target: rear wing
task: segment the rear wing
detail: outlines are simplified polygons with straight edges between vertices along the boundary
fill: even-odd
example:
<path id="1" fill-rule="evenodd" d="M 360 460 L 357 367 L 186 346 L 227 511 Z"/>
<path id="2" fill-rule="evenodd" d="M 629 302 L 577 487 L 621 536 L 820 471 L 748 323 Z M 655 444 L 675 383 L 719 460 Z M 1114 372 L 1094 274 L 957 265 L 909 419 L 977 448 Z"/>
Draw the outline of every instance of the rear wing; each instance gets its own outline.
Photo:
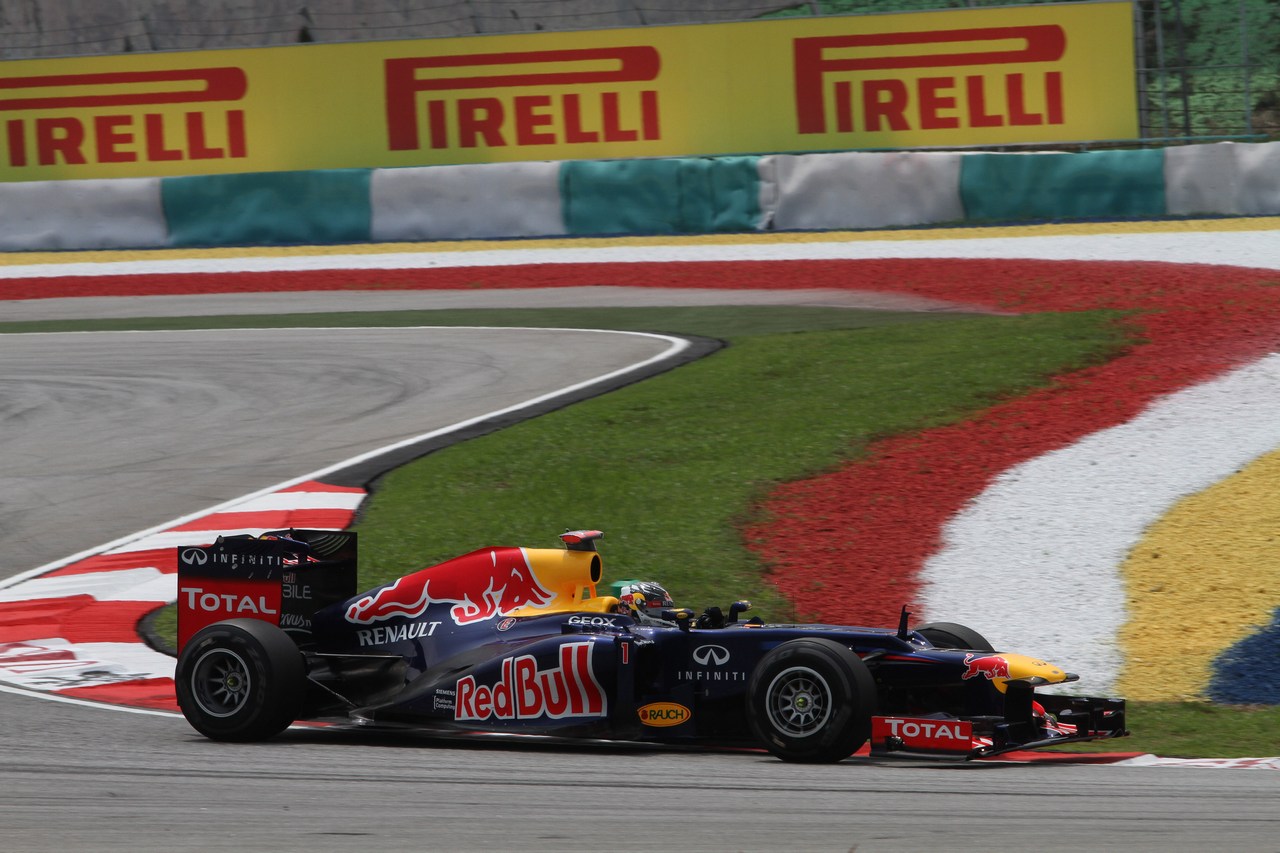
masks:
<path id="1" fill-rule="evenodd" d="M 178 581 L 177 642 L 179 652 L 196 632 L 210 624 L 231 618 L 251 618 L 269 622 L 287 631 L 299 645 L 310 641 L 312 616 L 323 607 L 349 599 L 356 594 L 357 548 L 356 533 L 343 531 L 292 529 L 266 532 L 259 537 L 248 535 L 219 537 L 213 545 L 179 547 L 176 552 Z"/>

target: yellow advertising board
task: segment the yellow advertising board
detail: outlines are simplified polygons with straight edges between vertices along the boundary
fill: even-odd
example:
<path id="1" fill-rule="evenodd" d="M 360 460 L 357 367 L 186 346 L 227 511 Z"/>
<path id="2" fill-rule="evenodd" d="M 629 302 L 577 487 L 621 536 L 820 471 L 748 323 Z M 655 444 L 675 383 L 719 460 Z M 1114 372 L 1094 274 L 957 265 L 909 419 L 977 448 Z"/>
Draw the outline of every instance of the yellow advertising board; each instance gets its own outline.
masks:
<path id="1" fill-rule="evenodd" d="M 990 145 L 1130 138 L 1137 134 L 1131 3 L 1123 1 L 608 30 L 12 61 L 0 62 L 0 180 L 11 181 L 520 161 Z"/>

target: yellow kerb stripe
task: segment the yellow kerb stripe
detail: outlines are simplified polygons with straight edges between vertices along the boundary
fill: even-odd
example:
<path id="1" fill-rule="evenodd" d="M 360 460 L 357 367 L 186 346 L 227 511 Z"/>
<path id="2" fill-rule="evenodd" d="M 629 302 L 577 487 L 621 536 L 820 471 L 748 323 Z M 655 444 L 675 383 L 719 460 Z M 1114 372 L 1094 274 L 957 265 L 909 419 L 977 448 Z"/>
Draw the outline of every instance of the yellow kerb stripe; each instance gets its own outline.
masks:
<path id="1" fill-rule="evenodd" d="M 0 265 L 58 264 L 196 258 L 236 258 L 314 256 L 419 252 L 428 253 L 550 249 L 664 246 L 790 244 L 883 241 L 959 240 L 1010 237 L 1077 236 L 1116 234 L 1257 231 L 1280 229 L 1280 216 L 1143 222 L 1117 222 L 869 231 L 769 232 L 731 235 L 707 235 L 589 238 L 582 237 L 522 240 L 482 240 L 273 247 L 236 247 L 201 249 L 158 249 L 115 251 L 0 253 Z"/>
<path id="2" fill-rule="evenodd" d="M 1117 684 L 1119 694 L 1136 700 L 1169 701 L 1200 697 L 1210 681 L 1212 661 L 1224 650 L 1269 624 L 1280 598 L 1280 450 L 1257 459 L 1239 473 L 1177 503 L 1134 548 L 1121 568 L 1127 587 L 1128 621 L 1119 636 L 1126 662 Z"/>

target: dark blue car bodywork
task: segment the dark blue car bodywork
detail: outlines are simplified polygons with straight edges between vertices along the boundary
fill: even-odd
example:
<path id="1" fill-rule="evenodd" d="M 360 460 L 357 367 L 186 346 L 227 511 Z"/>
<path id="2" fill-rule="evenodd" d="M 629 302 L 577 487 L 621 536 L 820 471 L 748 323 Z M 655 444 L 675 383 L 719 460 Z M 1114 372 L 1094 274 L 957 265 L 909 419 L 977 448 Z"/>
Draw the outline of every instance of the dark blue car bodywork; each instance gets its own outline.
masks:
<path id="1" fill-rule="evenodd" d="M 873 752 L 973 757 L 1125 734 L 1123 700 L 1035 693 L 1036 688 L 1076 679 L 1046 661 L 994 650 L 983 638 L 963 626 L 941 623 L 884 628 L 741 621 L 742 608 L 666 611 L 656 617 L 594 592 L 602 571 L 593 530 L 565 534 L 566 550 L 485 548 L 353 596 L 355 534 L 314 531 L 279 531 L 266 539 L 227 538 L 205 549 L 179 549 L 179 579 L 192 605 L 212 601 L 205 589 L 235 589 L 221 600 L 240 606 L 240 612 L 189 614 L 176 677 L 180 704 L 193 726 L 210 737 L 242 741 L 271 736 L 296 720 L 332 720 L 370 726 L 408 726 L 438 732 L 505 732 L 674 744 L 764 747 L 785 760 L 839 761 L 870 740 Z"/>

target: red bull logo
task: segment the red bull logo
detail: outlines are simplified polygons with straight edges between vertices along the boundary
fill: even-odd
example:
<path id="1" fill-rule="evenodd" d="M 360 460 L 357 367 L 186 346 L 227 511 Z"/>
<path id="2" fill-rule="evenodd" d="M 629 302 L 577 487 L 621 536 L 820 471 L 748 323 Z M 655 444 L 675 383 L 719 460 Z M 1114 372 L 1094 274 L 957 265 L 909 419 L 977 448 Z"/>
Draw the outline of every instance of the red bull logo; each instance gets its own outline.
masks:
<path id="1" fill-rule="evenodd" d="M 590 641 L 561 645 L 558 668 L 539 671 L 535 656 L 525 655 L 502 660 L 500 681 L 492 685 L 480 685 L 470 674 L 456 683 L 455 720 L 477 721 L 577 717 L 604 717 L 607 712 L 607 698 L 592 669 Z"/>
<path id="2" fill-rule="evenodd" d="M 522 548 L 497 548 L 472 553 L 404 577 L 360 598 L 347 608 L 347 622 L 364 625 L 397 617 L 418 618 L 434 604 L 452 604 L 450 614 L 456 625 L 463 625 L 484 621 L 527 606 L 539 607 L 548 603 L 553 597 L 534 575 Z"/>
<path id="3" fill-rule="evenodd" d="M 968 680 L 980 676 L 990 680 L 998 678 L 1008 678 L 1010 674 L 1009 664 L 1006 658 L 996 655 L 981 655 L 967 654 L 964 661 L 966 669 L 962 676 L 962 680 Z"/>

